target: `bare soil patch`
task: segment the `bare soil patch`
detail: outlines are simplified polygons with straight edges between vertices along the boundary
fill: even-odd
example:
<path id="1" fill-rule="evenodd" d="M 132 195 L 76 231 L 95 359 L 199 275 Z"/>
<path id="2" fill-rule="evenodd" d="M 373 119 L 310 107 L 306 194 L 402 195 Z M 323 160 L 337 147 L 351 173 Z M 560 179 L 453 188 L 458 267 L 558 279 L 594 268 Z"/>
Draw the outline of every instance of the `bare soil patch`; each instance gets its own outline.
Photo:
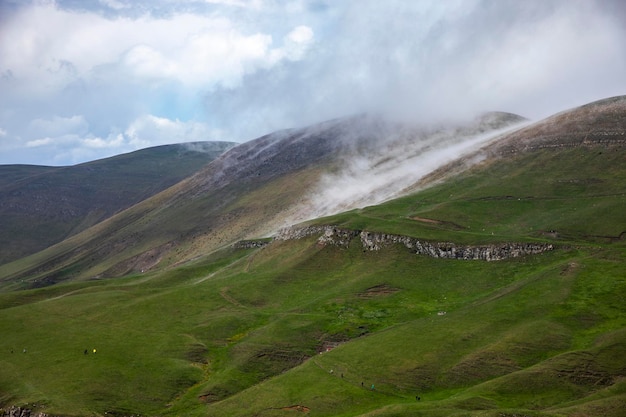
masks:
<path id="1" fill-rule="evenodd" d="M 307 407 L 302 405 L 293 405 L 291 406 L 281 408 L 281 410 L 291 411 L 295 411 L 307 413 L 311 410 Z"/>

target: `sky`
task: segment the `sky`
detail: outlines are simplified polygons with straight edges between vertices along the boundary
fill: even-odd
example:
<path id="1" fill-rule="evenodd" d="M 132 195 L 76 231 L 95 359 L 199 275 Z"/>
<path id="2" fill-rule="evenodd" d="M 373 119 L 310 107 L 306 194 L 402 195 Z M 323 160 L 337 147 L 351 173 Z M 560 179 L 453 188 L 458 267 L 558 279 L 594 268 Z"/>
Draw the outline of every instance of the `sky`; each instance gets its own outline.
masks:
<path id="1" fill-rule="evenodd" d="M 378 112 L 400 120 L 418 123 L 469 117 L 488 110 L 508 111 L 536 120 L 566 109 L 611 96 L 626 94 L 626 2 L 619 0 L 209 0 L 0 0 L 0 164 L 71 165 L 148 147 L 173 143 L 210 140 L 244 142 L 271 132 L 365 112 Z"/>

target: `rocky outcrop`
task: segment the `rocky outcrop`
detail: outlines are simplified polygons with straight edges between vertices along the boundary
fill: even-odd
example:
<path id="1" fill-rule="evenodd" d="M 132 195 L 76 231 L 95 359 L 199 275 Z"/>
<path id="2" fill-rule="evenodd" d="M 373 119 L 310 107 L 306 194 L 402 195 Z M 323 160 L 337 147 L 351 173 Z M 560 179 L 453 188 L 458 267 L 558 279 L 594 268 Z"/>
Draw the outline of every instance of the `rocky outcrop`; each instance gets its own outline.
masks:
<path id="1" fill-rule="evenodd" d="M 331 245 L 343 247 L 347 247 L 354 237 L 358 236 L 361 231 L 355 230 L 338 228 L 330 225 L 321 225 L 319 226 L 312 226 L 299 228 L 295 227 L 290 227 L 279 230 L 277 234 L 273 237 L 277 240 L 296 240 L 319 234 L 318 243 L 324 245 Z"/>
<path id="2" fill-rule="evenodd" d="M 248 249 L 261 248 L 265 246 L 269 243 L 270 243 L 270 240 L 242 240 L 233 244 L 232 247 L 235 249 Z"/>
<path id="3" fill-rule="evenodd" d="M 333 226 L 312 226 L 301 228 L 289 228 L 279 231 L 274 239 L 281 240 L 299 239 L 311 236 L 318 235 L 318 245 L 332 245 L 340 247 L 347 247 L 355 237 L 359 237 L 363 250 L 376 251 L 394 244 L 400 244 L 417 254 L 429 256 L 435 258 L 492 261 L 514 258 L 546 252 L 554 249 L 553 244 L 533 243 L 505 243 L 473 246 L 456 244 L 448 242 L 434 242 L 424 241 L 413 237 L 382 233 L 338 228 Z"/>

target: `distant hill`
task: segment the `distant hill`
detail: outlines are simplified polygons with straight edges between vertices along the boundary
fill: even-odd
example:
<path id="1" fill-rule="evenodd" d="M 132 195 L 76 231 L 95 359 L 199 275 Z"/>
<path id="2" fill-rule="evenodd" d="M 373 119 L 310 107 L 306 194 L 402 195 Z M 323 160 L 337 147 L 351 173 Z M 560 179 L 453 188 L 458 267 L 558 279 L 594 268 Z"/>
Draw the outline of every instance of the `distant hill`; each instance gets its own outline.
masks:
<path id="1" fill-rule="evenodd" d="M 153 195 L 193 174 L 235 144 L 228 142 L 196 142 L 192 143 L 153 147 L 109 158 L 67 167 L 52 167 L 25 165 L 0 165 L 0 264 L 34 253 L 77 233 Z"/>

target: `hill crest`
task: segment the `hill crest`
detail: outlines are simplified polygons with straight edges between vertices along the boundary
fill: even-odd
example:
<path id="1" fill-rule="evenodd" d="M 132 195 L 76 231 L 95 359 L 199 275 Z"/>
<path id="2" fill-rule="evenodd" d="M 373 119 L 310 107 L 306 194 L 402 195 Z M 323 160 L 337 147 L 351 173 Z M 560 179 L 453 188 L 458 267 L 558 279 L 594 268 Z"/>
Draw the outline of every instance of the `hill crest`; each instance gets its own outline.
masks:
<path id="1" fill-rule="evenodd" d="M 159 146 L 67 167 L 50 167 L 26 165 L 0 165 L 0 264 L 34 253 L 71 236 L 175 184 L 193 173 L 235 144 L 227 142 L 193 142 L 191 143 Z"/>

